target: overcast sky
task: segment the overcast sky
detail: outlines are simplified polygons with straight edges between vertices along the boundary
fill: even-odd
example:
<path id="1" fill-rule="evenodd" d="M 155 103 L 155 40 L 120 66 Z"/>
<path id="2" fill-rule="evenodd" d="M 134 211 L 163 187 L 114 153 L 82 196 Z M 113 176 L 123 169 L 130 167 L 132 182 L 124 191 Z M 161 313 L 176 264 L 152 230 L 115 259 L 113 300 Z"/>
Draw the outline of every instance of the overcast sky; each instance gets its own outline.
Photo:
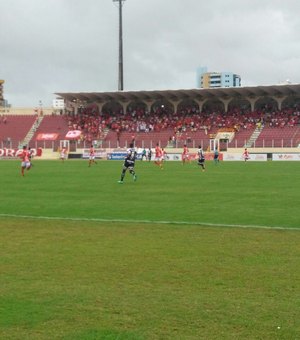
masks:
<path id="1" fill-rule="evenodd" d="M 277 84 L 288 79 L 293 83 L 300 83 L 300 0 L 126 0 L 123 5 L 123 47 L 124 69 L 124 90 L 190 89 L 196 87 L 196 71 L 199 66 L 207 66 L 209 71 L 238 73 L 241 77 L 243 86 Z M 4 97 L 15 107 L 35 107 L 41 99 L 43 106 L 51 106 L 56 92 L 92 92 L 114 91 L 118 90 L 118 6 L 111 0 L 0 0 L 0 79 L 4 79 Z"/>

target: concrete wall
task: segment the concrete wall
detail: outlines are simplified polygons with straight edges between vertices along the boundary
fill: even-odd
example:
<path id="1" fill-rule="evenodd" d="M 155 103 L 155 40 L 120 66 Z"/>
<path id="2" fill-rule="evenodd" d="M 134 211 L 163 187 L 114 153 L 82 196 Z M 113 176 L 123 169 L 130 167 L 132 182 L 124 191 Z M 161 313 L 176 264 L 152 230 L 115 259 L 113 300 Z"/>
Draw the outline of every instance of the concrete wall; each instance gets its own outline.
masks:
<path id="1" fill-rule="evenodd" d="M 0 114 L 7 115 L 34 115 L 38 113 L 40 109 L 38 108 L 28 108 L 12 107 L 10 108 L 6 108 L 4 112 L 4 108 L 1 112 L 0 110 Z M 42 108 L 43 115 L 51 115 L 54 110 L 53 108 Z"/>

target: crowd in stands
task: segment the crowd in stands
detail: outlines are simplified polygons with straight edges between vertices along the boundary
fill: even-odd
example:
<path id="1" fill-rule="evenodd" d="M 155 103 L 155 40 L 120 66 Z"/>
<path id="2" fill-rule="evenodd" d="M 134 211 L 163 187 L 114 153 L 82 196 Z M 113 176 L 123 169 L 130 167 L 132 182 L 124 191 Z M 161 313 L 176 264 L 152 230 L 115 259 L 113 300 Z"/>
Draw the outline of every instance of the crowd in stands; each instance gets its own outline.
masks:
<path id="1" fill-rule="evenodd" d="M 228 128 L 233 129 L 238 132 L 242 129 L 251 129 L 265 126 L 276 127 L 295 126 L 300 123 L 300 107 L 296 107 L 280 110 L 282 111 L 271 110 L 267 108 L 255 111 L 247 110 L 242 111 L 237 108 L 231 109 L 226 113 L 216 110 L 206 110 L 200 113 L 196 107 L 189 106 L 184 109 L 179 109 L 176 113 L 162 105 L 150 113 L 146 109 L 142 108 L 133 109 L 129 107 L 125 114 L 122 110 L 114 111 L 107 111 L 99 112 L 97 106 L 93 106 L 80 109 L 77 115 L 70 113 L 66 115 L 70 130 L 82 130 L 84 141 L 91 141 L 95 139 L 102 139 L 104 130 L 111 130 L 119 134 L 123 132 L 137 133 L 144 132 L 159 132 L 172 129 L 174 135 L 186 132 L 196 132 L 203 129 L 207 135 L 212 130 Z"/>
<path id="2" fill-rule="evenodd" d="M 300 108 L 288 108 L 290 109 L 285 109 L 281 111 L 276 111 L 268 113 L 266 113 L 263 122 L 266 125 L 272 127 L 282 127 L 282 128 L 286 126 L 292 127 L 296 126 L 300 124 Z"/>
<path id="3" fill-rule="evenodd" d="M 249 139 L 254 129 L 268 127 L 261 130 L 260 138 L 272 138 L 266 135 L 269 130 L 272 136 L 272 128 L 276 134 L 281 131 L 282 135 L 291 136 L 297 143 L 299 139 L 300 125 L 300 103 L 283 106 L 282 110 L 277 110 L 270 106 L 263 106 L 259 110 L 251 111 L 249 106 L 229 107 L 228 112 L 223 112 L 220 106 L 204 106 L 201 113 L 197 106 L 180 104 L 176 113 L 169 105 L 159 105 L 150 112 L 143 106 L 128 107 L 125 113 L 120 107 L 116 108 L 106 105 L 100 113 L 97 104 L 79 108 L 76 114 L 72 111 L 60 115 L 60 120 L 41 131 L 62 133 L 62 139 L 68 130 L 82 130 L 81 141 L 89 143 L 96 141 L 117 141 L 117 145 L 123 144 L 133 137 L 142 140 L 163 138 L 170 146 L 185 140 L 207 140 L 218 131 L 236 131 L 235 140 L 241 137 L 244 141 Z M 36 119 L 39 115 L 10 115 L 0 114 L 0 135 L 2 145 L 11 146 L 13 141 L 22 141 L 31 127 L 38 134 L 40 127 Z M 46 124 L 47 115 L 42 122 Z M 52 118 L 56 118 L 55 113 Z"/>

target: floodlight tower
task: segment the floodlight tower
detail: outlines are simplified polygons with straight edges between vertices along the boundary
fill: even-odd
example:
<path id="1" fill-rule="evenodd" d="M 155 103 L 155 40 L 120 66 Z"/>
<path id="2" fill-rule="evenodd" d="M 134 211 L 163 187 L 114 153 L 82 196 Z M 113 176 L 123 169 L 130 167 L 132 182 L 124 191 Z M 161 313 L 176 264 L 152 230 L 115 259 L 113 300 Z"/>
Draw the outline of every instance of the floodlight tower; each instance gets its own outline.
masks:
<path id="1" fill-rule="evenodd" d="M 122 22 L 122 10 L 123 2 L 125 2 L 125 0 L 113 0 L 113 2 L 117 2 L 118 3 L 119 11 L 119 66 L 118 85 L 118 89 L 119 91 L 123 91 L 124 88 L 123 83 L 123 41 Z"/>

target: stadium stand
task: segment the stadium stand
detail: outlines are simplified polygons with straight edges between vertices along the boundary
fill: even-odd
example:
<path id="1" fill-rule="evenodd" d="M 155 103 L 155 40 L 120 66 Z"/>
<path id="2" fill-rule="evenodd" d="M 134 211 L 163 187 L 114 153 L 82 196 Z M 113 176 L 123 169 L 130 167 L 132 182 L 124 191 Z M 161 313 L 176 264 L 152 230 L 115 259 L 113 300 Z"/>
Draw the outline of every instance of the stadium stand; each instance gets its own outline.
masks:
<path id="1" fill-rule="evenodd" d="M 44 116 L 44 117 L 41 123 L 37 129 L 30 142 L 30 145 L 37 147 L 50 148 L 54 148 L 55 150 L 58 148 L 59 142 L 60 140 L 64 140 L 66 134 L 70 129 L 68 122 L 65 116 L 61 115 L 50 115 L 48 116 Z M 36 139 L 39 133 L 57 133 L 58 137 L 56 141 L 37 141 Z"/>
<path id="2" fill-rule="evenodd" d="M 228 147 L 236 148 L 240 148 L 245 146 L 249 140 L 253 133 L 255 129 L 255 127 L 248 127 L 250 128 L 240 129 L 240 130 L 235 132 L 235 136 L 233 140 L 229 143 L 228 142 Z"/>
<path id="3" fill-rule="evenodd" d="M 76 112 L 71 106 L 65 110 L 65 114 L 44 116 L 40 125 L 34 128 L 35 133 L 30 141 L 30 146 L 46 148 L 56 148 L 69 130 L 82 130 L 82 136 L 78 146 L 87 147 L 90 143 L 95 142 L 101 147 L 108 148 L 127 147 L 133 140 L 138 147 L 153 147 L 158 143 L 163 147 L 182 147 L 185 143 L 190 147 L 197 147 L 201 145 L 205 150 L 210 146 L 210 141 L 217 133 L 229 131 L 234 133 L 233 140 L 226 142 L 226 137 L 222 143 L 231 148 L 254 147 L 298 147 L 300 140 L 300 97 L 291 97 L 290 101 L 286 101 L 281 110 L 277 109 L 274 101 L 261 101 L 255 110 L 251 110 L 250 106 L 231 105 L 226 112 L 222 106 L 213 101 L 202 106 L 201 113 L 196 103 L 190 101 L 185 105 L 181 102 L 176 111 L 170 105 L 158 103 L 148 106 L 144 104 L 131 102 L 123 112 L 124 107 L 113 102 L 101 107 L 95 104 L 87 104 L 78 106 Z M 0 119 L 0 139 L 3 147 L 16 147 L 34 126 L 36 115 L 20 116 L 9 115 Z M 38 133 L 58 133 L 57 141 L 37 141 Z M 283 93 L 287 88 L 280 88 Z"/>
<path id="4" fill-rule="evenodd" d="M 99 141 L 100 146 L 109 148 L 126 147 L 134 140 L 137 146 L 146 148 L 152 147 L 158 143 L 164 147 L 182 147 L 184 143 L 191 147 L 201 145 L 204 149 L 208 148 L 210 138 L 219 131 L 227 128 L 234 129 L 235 133 L 234 139 L 228 143 L 228 147 L 238 148 L 244 147 L 257 127 L 257 123 L 262 125 L 259 134 L 252 146 L 259 147 L 295 147 L 299 145 L 300 137 L 299 116 L 289 117 L 282 120 L 284 114 L 281 112 L 265 117 L 254 112 L 246 115 L 239 115 L 235 113 L 219 114 L 201 113 L 198 117 L 194 114 L 190 116 L 186 114 L 182 116 L 174 113 L 162 117 L 153 115 L 149 118 L 141 115 L 138 120 L 134 115 L 125 116 L 120 113 L 113 115 L 103 113 L 82 111 L 78 116 L 68 115 L 53 115 L 45 116 L 33 136 L 29 144 L 33 147 L 53 148 L 57 149 L 60 140 L 64 140 L 66 134 L 69 130 L 78 129 L 83 131 L 82 141 L 86 146 L 95 140 Z M 17 147 L 18 143 L 23 140 L 29 130 L 35 122 L 36 115 L 22 116 L 15 116 L 11 115 L 5 121 L 1 120 L 0 129 L 2 147 Z M 39 133 L 58 133 L 57 141 L 37 141 L 36 139 Z"/>
<path id="5" fill-rule="evenodd" d="M 173 113 L 162 115 L 155 114 L 148 116 L 144 113 L 140 113 L 139 116 L 133 115 L 123 115 L 119 113 L 104 119 L 101 127 L 99 121 L 93 122 L 89 122 L 88 126 L 95 126 L 95 132 L 99 128 L 98 134 L 93 134 L 91 129 L 87 131 L 89 140 L 99 138 L 99 131 L 106 131 L 102 136 L 102 146 L 115 148 L 119 146 L 126 147 L 133 139 L 139 147 L 151 147 L 157 143 L 165 147 L 180 147 L 184 144 L 195 147 L 200 144 L 206 149 L 209 145 L 209 139 L 219 131 L 227 128 L 235 130 L 235 137 L 228 145 L 228 147 L 244 147 L 251 140 L 250 144 L 259 147 L 265 146 L 286 147 L 296 146 L 299 136 L 298 129 L 292 129 L 299 125 L 299 115 L 291 114 L 281 111 L 270 114 L 261 111 L 249 112 L 243 114 L 239 114 L 234 110 L 225 114 L 221 112 L 215 113 L 206 112 L 199 114 Z M 253 137 L 254 130 L 258 133 Z M 85 123 L 83 126 L 87 127 Z"/>
<path id="6" fill-rule="evenodd" d="M 17 148 L 20 142 L 22 142 L 26 136 L 28 132 L 34 123 L 37 117 L 36 115 L 9 115 L 5 116 L 1 116 L 0 124 L 0 128 L 1 148 Z"/>
<path id="7" fill-rule="evenodd" d="M 257 140 L 255 142 L 255 147 L 293 147 L 298 145 L 300 140 L 300 126 L 293 126 L 273 127 L 267 126 L 263 128 L 263 129 Z"/>
<path id="8" fill-rule="evenodd" d="M 103 147 L 127 146 L 135 133 L 135 141 L 146 147 L 157 142 L 161 142 L 162 146 L 180 146 L 184 143 L 194 146 L 200 143 L 205 148 L 210 142 L 210 137 L 215 134 L 221 129 L 231 129 L 229 146 L 225 136 L 222 143 L 227 143 L 228 147 L 253 147 L 264 138 L 273 138 L 270 136 L 264 135 L 268 127 L 273 127 L 273 133 L 277 129 L 287 126 L 299 126 L 300 110 L 300 84 L 257 86 L 234 88 L 176 90 L 104 92 L 57 93 L 66 103 L 66 112 L 71 125 L 83 131 L 83 142 L 99 141 Z M 288 145 L 295 147 L 298 141 L 297 132 Z M 232 128 L 235 133 L 233 137 Z"/>

